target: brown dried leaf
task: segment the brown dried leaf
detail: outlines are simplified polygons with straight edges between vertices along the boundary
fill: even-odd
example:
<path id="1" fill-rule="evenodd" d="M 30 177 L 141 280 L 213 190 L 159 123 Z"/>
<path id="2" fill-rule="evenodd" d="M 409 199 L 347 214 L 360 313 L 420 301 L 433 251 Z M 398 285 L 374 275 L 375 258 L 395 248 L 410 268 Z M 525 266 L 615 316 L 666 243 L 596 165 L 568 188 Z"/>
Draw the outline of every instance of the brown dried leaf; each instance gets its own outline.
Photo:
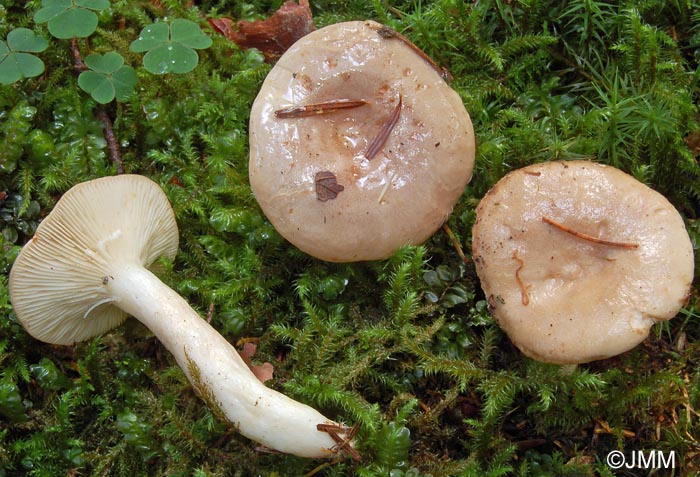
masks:
<path id="1" fill-rule="evenodd" d="M 270 362 L 266 362 L 261 365 L 254 365 L 251 360 L 257 349 L 257 344 L 253 341 L 245 341 L 243 348 L 240 353 L 241 357 L 251 370 L 256 377 L 263 383 L 273 378 L 274 371 L 274 367 Z"/>
<path id="2" fill-rule="evenodd" d="M 237 32 L 231 26 L 232 20 L 224 18 L 208 20 L 212 27 L 233 41 L 242 48 L 258 48 L 264 55 L 267 62 L 275 62 L 294 42 L 315 29 L 308 0 L 299 0 L 299 4 L 292 0 L 288 0 L 271 16 L 264 20 L 258 20 L 251 22 L 244 20 L 237 22 Z"/>
<path id="3" fill-rule="evenodd" d="M 700 156 L 700 133 L 696 132 L 690 132 L 684 139 L 686 144 L 691 151 L 692 155 L 696 157 Z"/>
<path id="4" fill-rule="evenodd" d="M 266 362 L 261 365 L 252 365 L 251 369 L 254 375 L 263 383 L 267 381 L 272 379 L 274 374 L 274 367 L 270 362 Z"/>
<path id="5" fill-rule="evenodd" d="M 319 201 L 325 202 L 336 198 L 338 194 L 344 190 L 344 186 L 338 183 L 335 174 L 329 171 L 322 171 L 315 174 L 315 187 L 317 198 Z"/>
<path id="6" fill-rule="evenodd" d="M 210 25 L 218 32 L 223 35 L 227 38 L 231 39 L 234 33 L 233 20 L 229 18 L 221 17 L 223 18 L 208 18 L 207 20 Z"/>

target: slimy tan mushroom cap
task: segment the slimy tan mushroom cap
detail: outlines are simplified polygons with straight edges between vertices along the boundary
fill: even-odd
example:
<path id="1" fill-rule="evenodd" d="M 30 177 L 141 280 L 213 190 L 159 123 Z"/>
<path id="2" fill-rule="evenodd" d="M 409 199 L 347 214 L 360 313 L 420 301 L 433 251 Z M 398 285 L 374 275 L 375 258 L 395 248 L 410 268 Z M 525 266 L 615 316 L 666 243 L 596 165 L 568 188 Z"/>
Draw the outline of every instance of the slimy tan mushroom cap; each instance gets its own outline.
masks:
<path id="1" fill-rule="evenodd" d="M 255 196 L 269 220 L 284 237 L 305 252 L 328 261 L 354 261 L 386 258 L 403 245 L 423 243 L 444 222 L 470 179 L 474 163 L 475 141 L 471 121 L 458 94 L 450 88 L 436 68 L 407 43 L 374 21 L 334 24 L 311 33 L 297 42 L 283 55 L 267 77 L 252 108 L 250 123 L 250 181 Z M 362 101 L 362 105 L 335 110 L 331 113 L 295 116 L 293 108 L 327 103 L 326 109 L 337 106 L 339 100 Z M 389 132 L 379 148 L 375 139 L 388 128 Z M 279 112 L 291 109 L 291 117 Z"/>
<path id="2" fill-rule="evenodd" d="M 586 161 L 538 163 L 512 172 L 499 181 L 479 204 L 473 232 L 473 254 L 477 271 L 494 317 L 524 354 L 542 361 L 563 364 L 581 363 L 610 357 L 631 349 L 646 338 L 653 323 L 674 318 L 687 299 L 693 278 L 693 249 L 683 221 L 673 206 L 660 194 L 615 168 Z"/>

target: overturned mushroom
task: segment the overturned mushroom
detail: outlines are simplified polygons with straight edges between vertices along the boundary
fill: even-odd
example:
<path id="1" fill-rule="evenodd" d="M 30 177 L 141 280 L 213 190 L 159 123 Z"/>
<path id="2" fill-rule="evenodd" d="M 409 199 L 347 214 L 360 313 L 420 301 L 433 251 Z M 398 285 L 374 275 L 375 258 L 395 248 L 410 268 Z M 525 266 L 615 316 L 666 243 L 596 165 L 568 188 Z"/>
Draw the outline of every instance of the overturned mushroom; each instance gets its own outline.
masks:
<path id="1" fill-rule="evenodd" d="M 512 172 L 499 181 L 479 204 L 473 232 L 473 254 L 478 274 L 495 318 L 511 339 L 526 355 L 542 361 L 563 364 L 576 364 L 610 357 L 631 349 L 646 338 L 653 323 L 673 318 L 687 299 L 693 277 L 693 252 L 691 243 L 680 215 L 662 195 L 615 168 L 586 161 L 572 161 L 537 164 Z"/>
<path id="2" fill-rule="evenodd" d="M 475 142 L 471 121 L 459 96 L 443 79 L 443 71 L 401 35 L 372 21 L 357 21 L 332 25 L 306 35 L 286 52 L 268 75 L 252 108 L 250 123 L 250 178 L 252 189 L 266 216 L 284 237 L 302 250 L 321 259 L 340 262 L 386 258 L 403 245 L 422 243 L 445 221 L 470 178 L 474 164 Z"/>
<path id="3" fill-rule="evenodd" d="M 36 234 L 21 251 L 10 273 L 10 298 L 18 318 L 27 331 L 37 339 L 56 344 L 69 345 L 105 332 L 122 322 L 128 315 L 132 315 L 150 329 L 173 355 L 198 393 L 219 417 L 229 422 L 244 435 L 272 449 L 305 457 L 333 457 L 340 445 L 339 440 L 316 426 L 334 426 L 336 435 L 344 436 L 344 428 L 326 418 L 315 410 L 266 387 L 257 379 L 232 346 L 204 320 L 178 295 L 164 284 L 148 269 L 159 256 L 174 258 L 178 245 L 178 231 L 173 212 L 164 193 L 154 182 L 141 176 L 123 175 L 98 179 L 77 185 L 67 192 L 38 227 Z M 341 445 L 349 449 L 349 442 Z"/>

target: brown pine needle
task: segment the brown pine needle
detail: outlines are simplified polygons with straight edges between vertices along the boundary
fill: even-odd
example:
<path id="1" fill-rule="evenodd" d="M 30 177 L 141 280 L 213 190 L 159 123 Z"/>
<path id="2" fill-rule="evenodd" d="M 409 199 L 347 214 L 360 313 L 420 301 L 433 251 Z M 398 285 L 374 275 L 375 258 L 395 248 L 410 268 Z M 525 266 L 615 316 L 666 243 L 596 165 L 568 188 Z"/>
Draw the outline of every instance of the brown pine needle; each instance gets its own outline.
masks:
<path id="1" fill-rule="evenodd" d="M 305 477 L 311 477 L 315 475 L 326 468 L 336 464 L 341 461 L 339 460 L 335 460 L 333 461 L 324 463 L 319 465 L 307 473 L 306 472 Z"/>
<path id="2" fill-rule="evenodd" d="M 261 453 L 271 454 L 280 455 L 284 455 L 284 453 L 280 451 L 273 449 L 263 445 L 262 445 L 255 447 L 254 451 Z"/>
<path id="3" fill-rule="evenodd" d="M 366 159 L 371 160 L 381 150 L 400 117 L 402 105 L 402 95 L 399 93 L 399 100 L 391 115 L 383 125 L 379 132 L 372 141 L 364 155 Z"/>
<path id="4" fill-rule="evenodd" d="M 382 38 L 389 39 L 393 38 L 399 40 L 407 46 L 433 68 L 447 83 L 451 83 L 454 79 L 451 73 L 445 68 L 439 66 L 431 57 L 418 47 L 405 36 L 393 29 L 385 25 L 378 29 L 378 33 Z"/>
<path id="5" fill-rule="evenodd" d="M 465 255 L 459 241 L 449 226 L 445 223 L 442 227 L 445 232 L 448 236 L 453 245 L 458 255 L 464 263 L 469 263 L 469 259 Z"/>
<path id="6" fill-rule="evenodd" d="M 304 105 L 292 106 L 274 111 L 276 118 L 296 118 L 313 116 L 323 114 L 333 113 L 339 110 L 356 108 L 367 104 L 367 101 L 363 99 L 336 99 L 323 102 Z"/>
<path id="7" fill-rule="evenodd" d="M 335 449 L 346 452 L 353 460 L 358 461 L 363 460 L 360 454 L 352 445 L 352 441 L 359 429 L 359 424 L 357 424 L 351 428 L 334 424 L 317 424 L 317 430 L 328 433 L 333 440 L 337 443 Z M 340 433 L 344 433 L 346 437 L 340 437 Z"/>
<path id="8" fill-rule="evenodd" d="M 513 251 L 512 258 L 517 261 L 519 265 L 515 272 L 516 280 L 521 290 L 521 301 L 524 306 L 529 306 L 528 286 L 525 285 L 520 276 L 520 272 L 524 266 L 524 261 L 519 258 L 517 249 Z"/>
<path id="9" fill-rule="evenodd" d="M 639 247 L 640 244 L 624 242 L 619 242 L 601 239 L 572 229 L 547 217 L 542 217 L 543 221 L 561 230 L 579 238 L 595 243 L 610 246 L 628 249 L 635 249 Z"/>

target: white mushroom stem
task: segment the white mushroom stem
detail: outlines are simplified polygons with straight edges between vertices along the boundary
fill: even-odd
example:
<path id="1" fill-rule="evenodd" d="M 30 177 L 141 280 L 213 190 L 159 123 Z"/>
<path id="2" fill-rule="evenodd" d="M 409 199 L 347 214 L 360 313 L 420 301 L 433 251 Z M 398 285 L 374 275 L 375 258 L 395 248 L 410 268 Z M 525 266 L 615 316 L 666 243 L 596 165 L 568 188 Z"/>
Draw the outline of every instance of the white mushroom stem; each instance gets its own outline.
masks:
<path id="1" fill-rule="evenodd" d="M 313 409 L 265 386 L 255 376 L 231 344 L 193 310 L 184 299 L 164 284 L 151 272 L 139 264 L 121 263 L 102 281 L 106 295 L 112 297 L 114 305 L 136 318 L 153 332 L 160 341 L 173 355 L 199 394 L 215 412 L 235 426 L 241 434 L 274 450 L 303 457 L 318 458 L 331 457 L 337 444 L 328 433 L 317 430 L 317 424 L 335 424 Z"/>

